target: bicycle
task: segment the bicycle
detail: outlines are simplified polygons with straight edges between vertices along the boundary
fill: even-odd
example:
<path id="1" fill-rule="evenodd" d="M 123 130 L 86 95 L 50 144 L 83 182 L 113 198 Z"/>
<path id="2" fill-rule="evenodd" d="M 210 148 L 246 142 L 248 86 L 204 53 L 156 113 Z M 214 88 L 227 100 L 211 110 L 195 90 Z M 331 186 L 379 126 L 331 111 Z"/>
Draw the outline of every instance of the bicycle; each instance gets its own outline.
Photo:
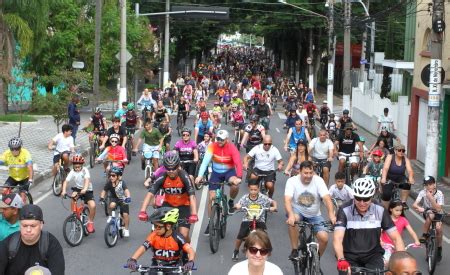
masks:
<path id="1" fill-rule="evenodd" d="M 131 271 L 131 273 L 136 272 L 140 273 L 141 274 L 150 274 L 151 271 L 153 275 L 155 272 L 157 275 L 172 274 L 177 274 L 190 275 L 192 274 L 192 270 L 197 270 L 196 266 L 190 271 L 188 271 L 184 270 L 183 266 L 179 265 L 180 266 L 165 266 L 161 265 L 153 266 L 148 266 L 138 265 L 137 270 L 135 271 Z M 128 268 L 128 266 L 124 264 L 123 268 Z"/>
<path id="2" fill-rule="evenodd" d="M 313 232 L 314 225 L 323 225 L 327 227 L 329 232 L 334 230 L 333 226 L 330 221 L 324 221 L 317 224 L 313 224 L 305 221 L 296 221 L 295 224 L 299 226 L 299 244 L 298 248 L 299 256 L 295 258 L 290 259 L 294 266 L 294 275 L 303 274 L 307 274 L 312 275 L 321 274 L 320 268 L 319 249 L 319 245 Z"/>
<path id="3" fill-rule="evenodd" d="M 136 127 L 126 127 L 127 141 L 126 145 L 125 146 L 126 151 L 128 160 L 128 163 L 131 163 L 132 156 L 133 142 L 133 136 L 136 130 Z"/>
<path id="4" fill-rule="evenodd" d="M 99 148 L 101 144 L 100 142 L 99 135 L 101 135 L 105 132 L 103 131 L 92 131 L 93 135 L 92 139 L 90 142 L 89 156 L 89 160 L 90 168 L 94 168 L 95 164 L 95 160 L 101 153 L 100 149 Z"/>
<path id="5" fill-rule="evenodd" d="M 58 166 L 57 170 L 52 182 L 52 191 L 54 195 L 59 197 L 61 195 L 62 189 L 62 184 L 66 178 L 68 173 L 64 168 L 64 164 L 65 164 L 63 159 L 62 152 L 58 152 L 60 155 Z"/>
<path id="6" fill-rule="evenodd" d="M 338 211 L 340 206 L 344 203 L 344 201 L 338 198 L 332 198 L 332 202 L 334 210 L 335 215 L 337 216 Z"/>
<path id="7" fill-rule="evenodd" d="M 262 117 L 260 120 L 261 125 L 263 126 L 266 131 L 269 130 L 270 120 L 270 118 L 268 117 Z"/>
<path id="8" fill-rule="evenodd" d="M 209 240 L 211 252 L 214 254 L 218 251 L 220 239 L 225 237 L 227 227 L 228 207 L 228 201 L 227 197 L 224 192 L 224 185 L 228 185 L 228 182 L 224 181 L 220 183 L 212 183 L 207 181 L 202 184 L 206 185 L 210 184 L 220 185 L 220 188 L 216 190 L 215 200 L 212 204 L 210 220 L 209 221 Z"/>
<path id="9" fill-rule="evenodd" d="M 327 159 L 323 159 L 323 160 L 314 161 L 314 172 L 319 176 L 323 178 L 323 169 L 325 165 L 326 165 L 328 161 Z"/>
<path id="10" fill-rule="evenodd" d="M 200 167 L 203 160 L 204 154 L 201 154 L 199 158 L 199 161 L 196 167 L 195 176 L 196 177 L 198 176 Z M 209 165 L 208 167 L 205 171 L 203 177 L 207 182 L 209 179 Z M 194 186 L 196 189 L 197 190 L 201 190 L 203 188 L 203 184 L 200 185 L 194 184 Z"/>
<path id="11" fill-rule="evenodd" d="M 83 203 L 84 202 L 78 203 L 82 199 L 83 195 L 78 195 L 75 197 L 71 197 L 66 194 L 62 199 L 71 198 L 71 213 L 65 220 L 63 224 L 63 236 L 65 240 L 70 246 L 74 247 L 80 245 L 82 241 L 84 236 L 88 236 L 89 234 L 87 227 L 89 212 L 88 206 Z"/>
<path id="12" fill-rule="evenodd" d="M 264 213 L 264 225 L 267 221 L 267 212 L 270 211 L 270 208 L 264 207 L 256 209 L 250 209 L 246 207 L 241 207 L 241 208 L 238 212 L 246 212 L 248 219 L 251 220 L 250 225 L 249 223 L 250 231 L 251 232 L 255 231 L 259 228 L 257 226 L 262 214 Z"/>
<path id="13" fill-rule="evenodd" d="M 350 161 L 350 157 L 360 155 L 356 152 L 348 154 L 343 152 L 339 152 L 338 155 L 339 156 L 343 156 L 346 158 L 344 172 L 346 176 L 346 181 L 345 183 L 349 186 L 351 186 L 352 182 L 353 182 L 352 169 Z"/>
<path id="14" fill-rule="evenodd" d="M 309 134 L 312 140 L 315 136 L 316 137 L 315 121 L 315 117 L 310 118 L 309 116 L 308 120 L 309 126 L 308 128 Z"/>
<path id="15" fill-rule="evenodd" d="M 240 123 L 232 122 L 234 123 L 233 128 L 234 126 L 234 143 L 236 147 L 239 151 L 240 147 L 241 135 L 241 125 Z M 243 126 L 243 123 L 242 124 Z"/>
<path id="16" fill-rule="evenodd" d="M 424 211 L 426 217 L 430 217 L 431 213 L 435 215 L 431 221 L 431 226 L 426 239 L 425 238 L 426 258 L 428 270 L 430 275 L 434 274 L 437 262 L 437 232 L 436 225 L 438 222 L 442 222 L 443 218 L 449 215 L 444 212 L 440 212 L 429 208 Z"/>
<path id="17" fill-rule="evenodd" d="M 3 195 L 7 195 L 12 193 L 16 193 L 20 195 L 23 201 L 24 197 L 25 199 L 24 204 L 33 204 L 33 199 L 31 194 L 30 192 L 26 190 L 29 189 L 30 186 L 25 187 L 24 185 L 8 186 L 10 185 L 2 185 L 1 187 L 0 185 L 0 189 L 3 189 L 0 195 L 0 199 L 1 199 Z M 25 184 L 28 185 L 28 184 L 29 183 Z"/>
<path id="18" fill-rule="evenodd" d="M 104 233 L 104 240 L 108 247 L 114 247 L 116 244 L 120 235 L 120 239 L 124 237 L 123 232 L 124 226 L 124 222 L 121 214 L 120 203 L 117 203 L 114 209 L 111 210 L 111 216 L 108 217 L 107 222 Z M 117 211 L 118 215 L 116 217 L 116 213 Z"/>
<path id="19" fill-rule="evenodd" d="M 395 251 L 395 246 L 389 243 L 383 243 L 382 246 L 385 251 L 384 258 L 384 265 L 386 269 L 388 266 L 389 260 L 391 256 L 396 250 Z M 411 248 L 422 248 L 422 246 L 420 245 L 416 245 L 415 243 L 411 243 L 405 246 L 405 251 L 406 251 Z"/>
<path id="20" fill-rule="evenodd" d="M 109 207 L 109 205 L 111 201 L 111 195 L 107 191 L 105 198 L 104 210 L 105 216 L 109 216 L 110 212 Z M 107 170 L 110 171 L 111 168 L 114 162 L 118 163 L 123 162 L 120 160 L 103 160 L 107 162 L 108 162 Z M 107 176 L 105 184 L 106 183 L 107 183 L 109 179 Z M 97 162 L 99 163 L 103 162 L 101 161 Z"/>
<path id="21" fill-rule="evenodd" d="M 153 174 L 153 166 L 152 161 L 154 153 L 155 152 L 159 150 L 152 150 L 150 151 L 141 151 L 142 155 L 144 159 L 145 166 L 144 171 L 144 181 L 151 177 Z"/>

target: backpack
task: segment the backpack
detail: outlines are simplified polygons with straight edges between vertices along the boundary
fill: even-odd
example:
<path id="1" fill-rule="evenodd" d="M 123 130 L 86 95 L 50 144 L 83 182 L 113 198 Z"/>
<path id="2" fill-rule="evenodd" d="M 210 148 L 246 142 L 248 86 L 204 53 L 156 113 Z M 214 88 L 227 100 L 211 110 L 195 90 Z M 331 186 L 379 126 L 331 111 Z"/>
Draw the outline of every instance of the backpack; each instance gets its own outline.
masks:
<path id="1" fill-rule="evenodd" d="M 20 231 L 19 231 L 12 234 L 11 237 L 8 242 L 8 260 L 10 261 L 15 258 L 20 247 L 21 240 L 20 237 Z M 47 263 L 48 259 L 49 237 L 49 232 L 47 231 L 42 231 L 41 234 L 39 241 L 39 246 L 40 256 L 42 260 L 46 263 Z"/>

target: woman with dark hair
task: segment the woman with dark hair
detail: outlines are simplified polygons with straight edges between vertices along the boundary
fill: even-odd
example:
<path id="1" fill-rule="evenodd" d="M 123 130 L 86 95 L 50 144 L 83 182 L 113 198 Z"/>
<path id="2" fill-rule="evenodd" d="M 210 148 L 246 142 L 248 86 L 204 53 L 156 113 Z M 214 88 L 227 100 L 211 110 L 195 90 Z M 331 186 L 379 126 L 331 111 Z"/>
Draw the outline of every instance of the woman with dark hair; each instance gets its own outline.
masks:
<path id="1" fill-rule="evenodd" d="M 228 275 L 282 275 L 283 273 L 279 267 L 271 262 L 267 261 L 268 255 L 269 257 L 272 251 L 272 247 L 271 242 L 266 232 L 261 230 L 257 230 L 250 233 L 245 241 L 243 251 L 247 258 L 247 260 L 241 262 L 234 265 L 229 271 Z"/>
<path id="2" fill-rule="evenodd" d="M 376 150 L 380 150 L 383 154 L 382 159 L 383 161 L 386 157 L 386 156 L 390 154 L 390 152 L 388 148 L 387 147 L 387 140 L 385 139 L 378 139 L 376 143 L 375 142 L 369 150 L 370 154 L 370 157 L 372 157 L 372 153 L 376 151 Z"/>
<path id="3" fill-rule="evenodd" d="M 302 162 L 310 159 L 310 158 L 307 147 L 307 141 L 303 139 L 301 139 L 297 141 L 297 146 L 295 154 L 291 154 L 288 163 L 284 172 L 287 175 L 291 175 L 292 177 L 291 169 L 293 166 Z"/>

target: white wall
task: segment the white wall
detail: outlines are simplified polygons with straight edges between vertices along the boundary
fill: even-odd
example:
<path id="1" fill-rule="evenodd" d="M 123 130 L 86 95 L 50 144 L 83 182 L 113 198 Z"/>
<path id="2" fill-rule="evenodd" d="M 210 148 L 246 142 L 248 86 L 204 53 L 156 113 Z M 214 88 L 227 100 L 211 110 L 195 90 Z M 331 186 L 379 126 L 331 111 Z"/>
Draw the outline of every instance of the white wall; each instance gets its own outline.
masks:
<path id="1" fill-rule="evenodd" d="M 391 74 L 391 92 L 400 93 L 401 93 L 402 89 L 403 79 L 403 74 Z M 374 79 L 374 86 L 375 92 L 379 94 L 381 91 L 381 87 L 383 78 L 383 74 L 381 73 L 376 73 Z"/>
<path id="2" fill-rule="evenodd" d="M 372 95 L 368 93 L 363 94 L 359 88 L 352 88 L 352 118 L 356 123 L 375 135 L 378 135 L 377 131 L 377 125 L 378 117 L 383 114 L 383 109 L 387 107 L 389 110 L 389 115 L 393 118 L 395 126 L 397 130 L 394 132 L 400 139 L 403 144 L 407 146 L 408 123 L 410 112 L 410 107 L 407 96 L 399 96 L 398 103 L 392 103 L 388 98 L 381 99 L 379 94 L 375 93 Z"/>

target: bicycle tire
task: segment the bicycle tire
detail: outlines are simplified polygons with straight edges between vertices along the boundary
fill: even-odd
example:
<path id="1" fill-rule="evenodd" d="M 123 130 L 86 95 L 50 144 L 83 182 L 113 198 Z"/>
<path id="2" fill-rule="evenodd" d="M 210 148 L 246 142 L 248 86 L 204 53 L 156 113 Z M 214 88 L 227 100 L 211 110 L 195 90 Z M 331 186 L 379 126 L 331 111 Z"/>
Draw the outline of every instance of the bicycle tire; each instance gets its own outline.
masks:
<path id="1" fill-rule="evenodd" d="M 63 236 L 65 240 L 69 245 L 73 247 L 77 246 L 82 242 L 83 236 L 83 226 L 81 221 L 73 214 L 72 214 L 66 218 L 63 224 Z M 66 230 L 69 229 L 69 231 Z"/>
<path id="2" fill-rule="evenodd" d="M 107 246 L 111 248 L 112 247 L 113 247 L 117 244 L 118 238 L 118 230 L 116 227 L 115 223 L 110 222 L 106 225 L 104 233 L 104 239 Z"/>
<path id="3" fill-rule="evenodd" d="M 84 206 L 82 211 L 82 215 L 83 219 L 82 218 L 83 226 L 83 233 L 86 237 L 87 236 L 90 234 L 87 229 L 87 225 L 89 214 L 90 212 L 88 207 L 86 206 Z"/>
<path id="4" fill-rule="evenodd" d="M 124 238 L 124 233 L 123 231 L 125 227 L 124 226 L 124 222 L 122 217 L 121 216 L 119 217 L 120 221 L 120 229 L 119 227 L 118 231 L 120 238 Z"/>
<path id="5" fill-rule="evenodd" d="M 220 210 L 219 206 L 216 204 L 212 206 L 211 215 L 209 222 L 209 240 L 211 252 L 214 254 L 218 251 L 220 239 Z"/>
<path id="6" fill-rule="evenodd" d="M 183 118 L 180 114 L 177 118 L 177 132 L 179 137 L 181 137 L 181 132 L 183 128 Z"/>
<path id="7" fill-rule="evenodd" d="M 292 260 L 292 263 L 294 267 L 294 275 L 300 275 L 300 261 L 298 260 Z"/>
<path id="8" fill-rule="evenodd" d="M 62 191 L 62 172 L 60 167 L 54 177 L 52 184 L 52 191 L 55 196 L 60 196 Z"/>
<path id="9" fill-rule="evenodd" d="M 105 197 L 105 202 L 103 206 L 104 206 L 104 212 L 107 217 L 110 215 L 110 211 L 109 206 L 111 201 L 111 197 L 110 196 L 108 191 Z"/>
<path id="10" fill-rule="evenodd" d="M 313 275 L 320 274 L 320 264 L 318 251 L 316 249 L 315 245 L 311 245 L 310 248 L 310 256 L 308 257 L 307 264 L 308 275 Z"/>
<path id="11" fill-rule="evenodd" d="M 236 135 L 235 138 L 235 145 L 239 152 L 240 150 L 240 130 L 238 130 Z"/>
<path id="12" fill-rule="evenodd" d="M 220 236 L 223 240 L 225 238 L 227 227 L 227 213 L 225 213 L 223 212 L 227 209 L 222 208 L 222 211 L 220 213 Z M 224 200 L 224 204 L 228 203 L 227 202 L 225 198 Z"/>
<path id="13" fill-rule="evenodd" d="M 23 192 L 25 195 L 25 200 L 24 204 L 33 204 L 33 200 L 32 196 L 30 192 L 24 190 L 24 191 L 19 192 L 22 194 Z"/>
<path id="14" fill-rule="evenodd" d="M 93 141 L 90 142 L 89 158 L 89 162 L 90 168 L 93 168 L 95 163 L 95 142 Z"/>
<path id="15" fill-rule="evenodd" d="M 127 152 L 128 164 L 130 164 L 132 159 L 132 144 L 131 137 L 129 136 L 127 141 L 126 148 Z"/>
<path id="16" fill-rule="evenodd" d="M 437 261 L 437 253 L 436 238 L 434 237 L 430 237 L 429 242 L 428 240 L 426 249 L 427 253 L 427 264 L 428 270 L 430 275 L 433 275 L 436 267 Z"/>

